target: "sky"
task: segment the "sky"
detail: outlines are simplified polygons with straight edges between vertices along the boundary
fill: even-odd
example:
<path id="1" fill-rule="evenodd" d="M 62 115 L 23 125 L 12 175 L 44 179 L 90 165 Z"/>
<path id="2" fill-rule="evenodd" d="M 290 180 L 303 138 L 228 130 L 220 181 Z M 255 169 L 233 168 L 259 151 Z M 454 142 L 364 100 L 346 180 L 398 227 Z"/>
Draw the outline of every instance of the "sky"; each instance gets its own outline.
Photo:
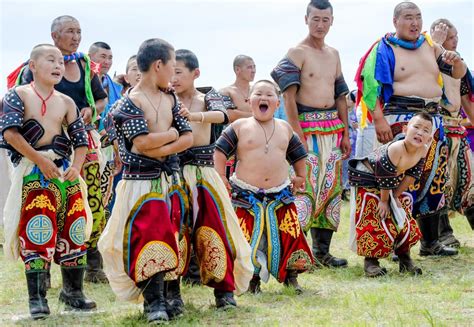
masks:
<path id="1" fill-rule="evenodd" d="M 0 0 L 0 94 L 6 91 L 6 76 L 27 59 L 33 46 L 40 43 L 52 43 L 49 26 L 55 17 L 66 14 L 76 17 L 81 25 L 83 35 L 79 51 L 87 52 L 90 45 L 97 41 L 104 41 L 112 47 L 115 61 L 109 74 L 124 73 L 127 59 L 137 51 L 141 42 L 149 38 L 159 37 L 168 41 L 177 49 L 183 48 L 193 51 L 200 61 L 201 76 L 196 82 L 196 86 L 213 86 L 218 89 L 232 83 L 235 78 L 232 68 L 233 58 L 240 53 L 253 57 L 257 67 L 256 80 L 270 78 L 269 73 L 289 49 L 306 37 L 307 29 L 304 19 L 308 0 L 176 0 L 172 1 L 122 0 L 81 0 L 72 2 L 61 0 Z M 334 10 L 334 23 L 326 38 L 326 43 L 339 51 L 346 81 L 352 89 L 356 85 L 353 81 L 359 60 L 375 40 L 386 33 L 394 30 L 392 22 L 393 8 L 400 0 L 331 0 Z M 427 30 L 436 18 L 448 18 L 457 28 L 459 35 L 458 49 L 470 69 L 474 67 L 473 19 L 474 11 L 472 0 L 420 0 L 415 2 L 421 9 L 424 23 L 423 30 Z"/>

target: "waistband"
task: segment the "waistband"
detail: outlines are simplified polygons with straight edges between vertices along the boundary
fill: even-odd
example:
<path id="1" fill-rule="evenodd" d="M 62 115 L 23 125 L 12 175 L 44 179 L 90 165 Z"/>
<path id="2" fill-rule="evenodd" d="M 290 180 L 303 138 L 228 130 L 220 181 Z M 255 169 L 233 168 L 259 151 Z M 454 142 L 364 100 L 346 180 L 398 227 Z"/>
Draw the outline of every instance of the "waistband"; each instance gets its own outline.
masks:
<path id="1" fill-rule="evenodd" d="M 128 180 L 152 180 L 160 177 L 162 172 L 166 173 L 169 177 L 179 172 L 179 158 L 175 155 L 170 157 L 164 162 L 148 158 L 146 157 L 128 152 L 125 156 L 123 163 L 124 168 L 122 178 Z"/>
<path id="2" fill-rule="evenodd" d="M 214 159 L 213 157 L 215 148 L 215 144 L 210 144 L 212 145 L 200 146 L 191 148 L 179 154 L 180 165 L 182 166 L 187 165 L 191 165 L 209 167 L 214 167 Z"/>
<path id="3" fill-rule="evenodd" d="M 337 113 L 337 108 L 334 106 L 330 108 L 318 108 L 307 106 L 302 104 L 296 103 L 298 112 L 298 114 L 305 113 L 309 113 L 320 112 L 322 113 L 332 111 L 336 111 Z"/>
<path id="4" fill-rule="evenodd" d="M 256 194 L 266 194 L 264 195 L 279 193 L 290 185 L 290 180 L 288 179 L 282 184 L 278 186 L 267 189 L 263 189 L 252 185 L 245 182 L 237 178 L 236 174 L 235 173 L 230 177 L 229 182 L 234 186 L 236 186 L 241 189 L 244 190 L 250 191 Z"/>
<path id="5" fill-rule="evenodd" d="M 417 97 L 413 97 L 395 96 L 395 95 L 390 98 L 389 102 L 384 105 L 384 115 L 397 114 L 403 114 L 409 112 L 415 113 L 420 112 L 426 112 L 433 115 L 435 114 L 439 114 L 441 108 L 439 105 L 440 98 L 428 99 L 421 98 Z"/>

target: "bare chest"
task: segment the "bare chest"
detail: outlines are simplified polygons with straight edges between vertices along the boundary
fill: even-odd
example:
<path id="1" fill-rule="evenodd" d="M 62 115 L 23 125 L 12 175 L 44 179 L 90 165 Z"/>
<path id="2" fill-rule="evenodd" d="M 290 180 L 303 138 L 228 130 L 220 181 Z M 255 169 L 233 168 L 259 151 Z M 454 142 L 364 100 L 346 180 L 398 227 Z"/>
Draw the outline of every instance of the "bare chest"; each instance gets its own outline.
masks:
<path id="1" fill-rule="evenodd" d="M 52 99 L 46 102 L 46 109 L 44 113 L 41 111 L 43 110 L 42 101 L 33 97 L 29 98 L 24 101 L 25 106 L 25 110 L 24 121 L 28 120 L 33 119 L 39 122 L 45 129 L 49 129 L 58 130 L 62 125 L 66 115 L 66 109 L 62 107 L 58 99 Z"/>
<path id="2" fill-rule="evenodd" d="M 409 50 L 399 47 L 393 47 L 395 59 L 394 77 L 395 81 L 415 78 L 420 75 L 430 74 L 436 79 L 439 72 L 436 61 L 434 51 L 435 50 L 426 44 L 415 50 Z"/>
<path id="3" fill-rule="evenodd" d="M 336 76 L 337 68 L 337 60 L 335 56 L 327 53 L 309 52 L 302 67 L 302 78 L 309 81 L 318 81 L 323 80 L 327 83 L 331 84 L 335 80 Z"/>
<path id="4" fill-rule="evenodd" d="M 144 113 L 144 117 L 147 123 L 148 128 L 150 132 L 161 132 L 169 130 L 172 125 L 173 118 L 172 111 L 172 104 L 168 101 L 163 100 L 163 101 L 159 106 L 148 104 L 143 105 L 142 109 Z"/>

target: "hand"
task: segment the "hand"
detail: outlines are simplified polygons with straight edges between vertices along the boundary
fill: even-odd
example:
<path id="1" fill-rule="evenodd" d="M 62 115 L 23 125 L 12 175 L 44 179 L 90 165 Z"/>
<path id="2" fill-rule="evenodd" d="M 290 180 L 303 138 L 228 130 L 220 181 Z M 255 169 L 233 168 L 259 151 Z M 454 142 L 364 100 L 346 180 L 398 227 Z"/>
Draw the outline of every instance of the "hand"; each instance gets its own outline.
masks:
<path id="1" fill-rule="evenodd" d="M 186 118 L 190 121 L 192 120 L 190 118 L 191 114 L 188 108 L 186 107 L 182 104 L 181 104 L 179 112 L 178 111 L 179 115 L 180 115 Z"/>
<path id="2" fill-rule="evenodd" d="M 385 118 L 380 118 L 376 120 L 374 118 L 374 125 L 376 130 L 377 138 L 379 142 L 384 144 L 389 142 L 393 140 L 393 136 L 392 131 L 389 124 L 388 123 Z"/>
<path id="3" fill-rule="evenodd" d="M 114 176 L 118 175 L 121 172 L 122 168 L 122 162 L 118 153 L 114 153 Z"/>
<path id="4" fill-rule="evenodd" d="M 46 179 L 49 180 L 54 178 L 58 178 L 62 175 L 61 174 L 59 169 L 53 161 L 47 158 L 43 158 L 39 164 L 38 162 L 38 166 L 40 170 Z"/>
<path id="5" fill-rule="evenodd" d="M 91 123 L 92 115 L 92 108 L 88 107 L 83 107 L 80 112 L 85 124 L 87 125 Z"/>
<path id="6" fill-rule="evenodd" d="M 462 60 L 461 59 L 461 58 L 456 52 L 452 51 L 445 51 L 442 56 L 442 60 L 446 63 L 450 65 L 453 65 Z"/>
<path id="7" fill-rule="evenodd" d="M 446 24 L 442 23 L 438 23 L 434 28 L 434 30 L 431 35 L 434 42 L 435 42 L 441 45 L 446 41 L 447 35 L 449 28 Z"/>
<path id="8" fill-rule="evenodd" d="M 79 171 L 76 167 L 72 166 L 71 166 L 65 171 L 63 176 L 64 180 L 71 181 L 71 182 L 75 180 L 79 177 Z"/>
<path id="9" fill-rule="evenodd" d="M 295 195 L 298 192 L 303 192 L 305 187 L 305 178 L 300 176 L 295 176 L 291 178 L 292 187 L 292 191 Z"/>
<path id="10" fill-rule="evenodd" d="M 390 209 L 389 207 L 388 200 L 387 202 L 383 201 L 379 201 L 378 207 L 377 211 L 378 210 L 379 217 L 383 220 L 384 219 L 387 217 Z"/>
<path id="11" fill-rule="evenodd" d="M 343 137 L 341 141 L 340 147 L 342 154 L 342 160 L 349 158 L 351 151 L 351 147 L 350 140 L 347 134 L 347 132 Z"/>

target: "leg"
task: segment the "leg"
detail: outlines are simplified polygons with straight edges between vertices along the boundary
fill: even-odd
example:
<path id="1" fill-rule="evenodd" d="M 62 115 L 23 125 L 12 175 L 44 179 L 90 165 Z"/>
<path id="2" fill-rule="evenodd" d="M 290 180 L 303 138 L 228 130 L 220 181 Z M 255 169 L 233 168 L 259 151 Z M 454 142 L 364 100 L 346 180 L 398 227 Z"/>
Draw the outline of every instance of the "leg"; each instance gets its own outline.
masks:
<path id="1" fill-rule="evenodd" d="M 313 244 L 312 248 L 314 256 L 318 265 L 323 266 L 329 267 L 333 268 L 346 267 L 348 263 L 346 259 L 333 257 L 329 252 L 331 241 L 334 231 L 329 229 L 317 228 L 311 228 L 311 235 L 313 240 Z"/>
<path id="2" fill-rule="evenodd" d="M 164 273 L 160 272 L 148 279 L 138 283 L 137 286 L 142 290 L 142 294 L 144 298 L 144 313 L 146 314 L 148 322 L 162 322 L 170 320 L 166 311 L 166 306 L 164 294 Z"/>
<path id="3" fill-rule="evenodd" d="M 438 227 L 439 231 L 439 239 L 441 243 L 447 246 L 456 248 L 460 247 L 460 243 L 456 238 L 454 235 L 454 232 L 450 224 L 448 212 L 448 208 L 444 207 L 440 212 L 439 225 Z"/>
<path id="4" fill-rule="evenodd" d="M 446 256 L 456 255 L 459 253 L 456 249 L 446 246 L 439 241 L 439 235 L 438 233 L 440 214 L 441 213 L 437 212 L 430 215 L 427 215 L 417 219 L 417 222 L 422 234 L 421 244 L 420 251 L 420 256 L 429 256 L 433 255 Z"/>

